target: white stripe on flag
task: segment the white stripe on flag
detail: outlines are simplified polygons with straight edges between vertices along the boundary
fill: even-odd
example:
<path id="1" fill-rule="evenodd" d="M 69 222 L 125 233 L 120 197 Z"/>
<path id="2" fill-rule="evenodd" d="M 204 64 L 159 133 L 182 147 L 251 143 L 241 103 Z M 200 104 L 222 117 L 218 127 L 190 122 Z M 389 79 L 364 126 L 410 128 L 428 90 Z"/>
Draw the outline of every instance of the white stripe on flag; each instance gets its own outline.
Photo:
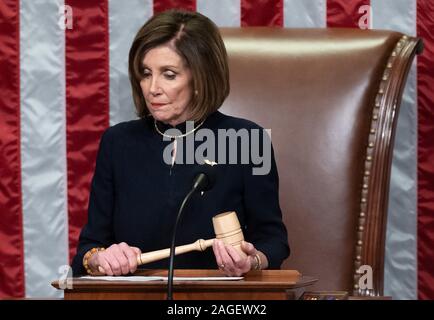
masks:
<path id="1" fill-rule="evenodd" d="M 197 0 L 196 5 L 197 11 L 203 14 L 209 18 L 220 27 L 240 27 L 241 16 L 241 7 L 240 0 L 223 0 L 219 1 L 211 0 Z"/>
<path id="2" fill-rule="evenodd" d="M 132 42 L 138 30 L 153 14 L 153 0 L 130 0 L 126 6 L 123 1 L 109 0 L 109 30 L 110 38 L 109 42 L 110 96 L 110 125 L 114 125 L 120 122 L 137 118 L 135 113 L 135 109 L 132 97 L 130 84 L 128 76 L 128 53 Z"/>
<path id="3" fill-rule="evenodd" d="M 20 20 L 20 47 L 21 127 L 22 183 L 24 255 L 26 297 L 62 297 L 62 292 L 51 287 L 50 282 L 60 277 L 59 268 L 63 265 L 68 265 L 68 242 L 67 237 L 68 223 L 67 219 L 65 121 L 64 31 L 59 27 L 59 6 L 63 4 L 63 0 L 50 2 L 21 1 Z"/>
<path id="4" fill-rule="evenodd" d="M 284 0 L 284 27 L 291 28 L 321 28 L 326 27 L 326 0 Z"/>
<path id="5" fill-rule="evenodd" d="M 385 265 L 385 294 L 397 299 L 417 299 L 417 146 L 417 101 L 416 60 L 410 71 L 399 114 L 392 165 L 388 217 Z M 416 35 L 416 0 L 371 0 L 374 29 L 392 29 L 410 35 Z"/>

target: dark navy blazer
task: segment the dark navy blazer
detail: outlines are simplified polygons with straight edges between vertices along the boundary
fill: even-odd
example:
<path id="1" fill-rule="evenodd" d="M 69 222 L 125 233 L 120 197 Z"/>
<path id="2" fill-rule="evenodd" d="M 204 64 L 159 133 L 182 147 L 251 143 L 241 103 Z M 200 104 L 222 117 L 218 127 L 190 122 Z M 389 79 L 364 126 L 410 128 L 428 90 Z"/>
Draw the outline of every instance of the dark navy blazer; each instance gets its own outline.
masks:
<path id="1" fill-rule="evenodd" d="M 197 172 L 198 164 L 166 164 L 163 159 L 163 152 L 172 141 L 163 141 L 163 137 L 155 131 L 153 117 L 147 118 L 121 123 L 107 129 L 101 139 L 91 188 L 88 211 L 88 221 L 81 232 L 76 255 L 73 260 L 72 267 L 75 276 L 85 273 L 82 263 L 83 255 L 93 247 L 107 247 L 115 243 L 125 242 L 129 245 L 139 247 L 143 253 L 170 247 L 172 231 L 177 213 L 182 201 L 192 186 L 192 182 Z M 234 164 L 216 164 L 217 177 L 214 187 L 202 195 L 198 193 L 191 198 L 184 210 L 178 229 L 176 245 L 190 244 L 200 238 L 209 239 L 215 237 L 212 224 L 212 216 L 227 211 L 235 211 L 242 226 L 245 240 L 251 242 L 268 257 L 269 268 L 278 268 L 289 253 L 286 229 L 282 221 L 282 216 L 278 196 L 278 175 L 272 149 L 271 170 L 267 175 L 253 175 L 251 170 L 254 166 L 250 160 L 248 164 Z M 263 129 L 256 124 L 250 121 L 225 115 L 218 111 L 210 115 L 201 127 L 212 130 L 217 136 L 217 129 Z M 177 256 L 175 260 L 175 268 L 189 268 L 216 269 L 216 264 L 212 247 L 203 252 L 192 252 Z M 142 266 L 146 268 L 168 268 L 168 258 Z M 158 123 L 161 132 L 170 127 L 162 123 Z M 183 132 L 187 129 L 184 123 L 175 127 Z M 218 162 L 218 152 L 216 148 L 214 158 L 209 160 Z M 194 148 L 203 143 L 195 141 Z M 182 158 L 187 156 L 185 151 Z"/>

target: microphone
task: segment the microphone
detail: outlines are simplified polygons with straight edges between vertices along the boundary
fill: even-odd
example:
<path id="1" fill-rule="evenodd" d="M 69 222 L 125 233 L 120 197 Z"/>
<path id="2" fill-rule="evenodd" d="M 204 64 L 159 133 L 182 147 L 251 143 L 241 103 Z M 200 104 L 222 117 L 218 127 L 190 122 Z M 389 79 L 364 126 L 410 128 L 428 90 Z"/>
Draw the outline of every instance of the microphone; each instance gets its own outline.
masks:
<path id="1" fill-rule="evenodd" d="M 212 189 L 215 183 L 216 177 L 216 170 L 213 165 L 203 164 L 199 167 L 198 173 L 195 177 L 193 181 L 193 189 L 195 189 L 200 192 L 208 191 L 208 190 Z"/>
<path id="2" fill-rule="evenodd" d="M 214 186 L 216 177 L 216 171 L 213 165 L 205 164 L 201 164 L 199 168 L 198 172 L 193 180 L 193 185 L 191 189 L 182 202 L 176 218 L 172 236 L 172 240 L 170 249 L 169 266 L 168 280 L 167 295 L 167 300 L 173 300 L 173 271 L 174 259 L 176 236 L 178 224 L 184 208 L 186 204 L 192 195 L 197 192 L 202 192 L 210 190 Z"/>

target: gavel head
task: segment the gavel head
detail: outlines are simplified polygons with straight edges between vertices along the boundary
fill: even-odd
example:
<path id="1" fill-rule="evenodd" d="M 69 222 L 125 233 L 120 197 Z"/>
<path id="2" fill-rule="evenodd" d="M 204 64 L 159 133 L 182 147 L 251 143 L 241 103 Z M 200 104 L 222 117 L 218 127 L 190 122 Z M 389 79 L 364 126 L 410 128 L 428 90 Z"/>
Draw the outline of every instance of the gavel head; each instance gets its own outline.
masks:
<path id="1" fill-rule="evenodd" d="M 243 258 L 247 255 L 241 250 L 241 243 L 244 239 L 244 238 L 240 224 L 236 214 L 233 210 L 229 212 L 225 212 L 214 216 L 212 220 L 215 234 L 216 234 L 216 238 L 222 240 L 226 244 L 232 245 L 239 253 Z"/>

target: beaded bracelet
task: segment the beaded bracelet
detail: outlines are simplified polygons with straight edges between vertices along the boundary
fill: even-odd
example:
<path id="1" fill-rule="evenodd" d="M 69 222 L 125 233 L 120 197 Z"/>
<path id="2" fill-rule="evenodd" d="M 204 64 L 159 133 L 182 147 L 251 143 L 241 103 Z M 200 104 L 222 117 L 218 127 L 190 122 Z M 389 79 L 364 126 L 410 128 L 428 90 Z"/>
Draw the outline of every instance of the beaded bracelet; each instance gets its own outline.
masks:
<path id="1" fill-rule="evenodd" d="M 105 250 L 105 248 L 101 247 L 95 247 L 86 252 L 86 253 L 83 258 L 83 265 L 86 271 L 89 275 L 95 275 L 95 273 L 93 272 L 89 266 L 88 262 L 90 258 L 94 253 Z"/>

